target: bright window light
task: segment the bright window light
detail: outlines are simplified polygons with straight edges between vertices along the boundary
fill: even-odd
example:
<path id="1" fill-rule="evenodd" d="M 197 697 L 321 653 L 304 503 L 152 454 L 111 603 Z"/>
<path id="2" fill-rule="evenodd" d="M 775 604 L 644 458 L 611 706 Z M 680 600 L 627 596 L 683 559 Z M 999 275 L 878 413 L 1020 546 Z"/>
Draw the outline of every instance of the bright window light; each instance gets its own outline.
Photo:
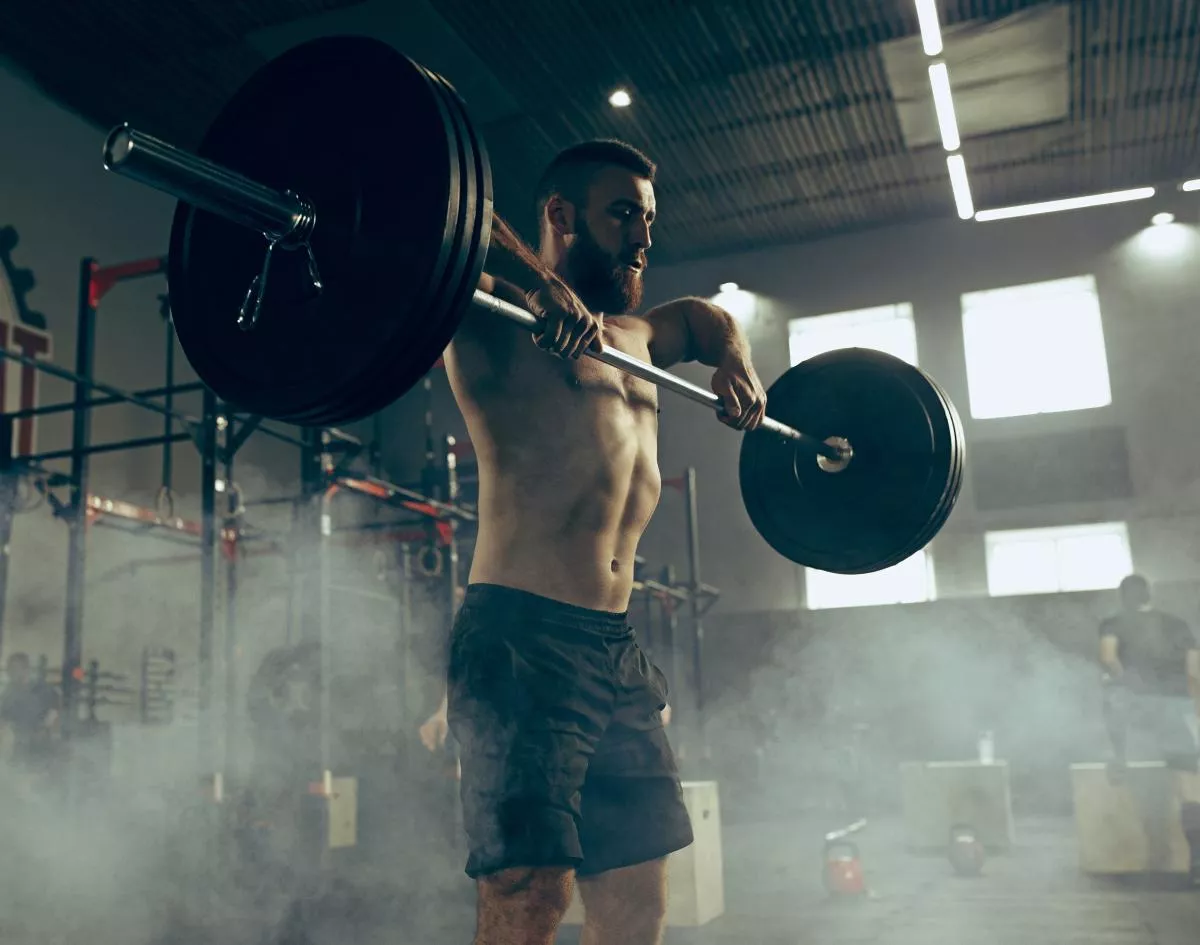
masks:
<path id="1" fill-rule="evenodd" d="M 975 219 L 980 222 L 986 222 L 1100 206 L 1152 198 L 1156 192 L 1152 186 L 1121 191 L 1111 192 L 1009 207 L 980 211 L 976 214 Z"/>
<path id="2" fill-rule="evenodd" d="M 823 353 L 841 348 L 856 347 L 883 351 L 916 366 L 918 362 L 915 325 L 911 303 L 902 303 L 867 309 L 793 319 L 789 321 L 789 346 L 790 364 L 794 365 Z"/>
<path id="3" fill-rule="evenodd" d="M 745 325 L 754 320 L 758 310 L 758 298 L 754 293 L 742 289 L 735 283 L 722 283 L 717 295 L 711 297 L 710 301 L 727 311 L 740 324 Z"/>
<path id="4" fill-rule="evenodd" d="M 948 74 L 948 69 L 944 61 L 929 66 L 929 77 L 938 121 L 944 148 L 948 151 L 957 151 L 961 144 Z"/>
<path id="5" fill-rule="evenodd" d="M 1003 596 L 1093 590 L 1115 588 L 1123 578 L 1134 572 L 1127 527 L 1123 521 L 1088 525 L 990 532 L 985 535 L 988 588 L 990 596 Z"/>
<path id="6" fill-rule="evenodd" d="M 1100 307 L 1094 276 L 1079 277 L 962 295 L 964 344 L 971 415 L 978 420 L 1097 408 L 1111 404 L 1111 391 Z"/>
<path id="7" fill-rule="evenodd" d="M 628 91 L 624 89 L 616 89 L 610 95 L 608 101 L 613 107 L 620 108 L 624 108 L 631 105 L 632 99 Z"/>
<path id="8" fill-rule="evenodd" d="M 952 189 L 957 211 L 960 219 L 969 220 L 973 218 L 975 211 L 964 159 L 961 153 L 947 156 L 947 165 L 952 185 Z"/>
<path id="9" fill-rule="evenodd" d="M 880 571 L 859 575 L 844 575 L 805 568 L 805 583 L 806 605 L 810 610 L 867 606 L 880 606 L 936 600 L 936 586 L 932 557 L 923 549 L 901 563 Z"/>
<path id="10" fill-rule="evenodd" d="M 935 56 L 940 55 L 943 49 L 943 42 L 938 17 L 937 0 L 916 0 L 916 7 L 924 51 L 927 56 Z"/>

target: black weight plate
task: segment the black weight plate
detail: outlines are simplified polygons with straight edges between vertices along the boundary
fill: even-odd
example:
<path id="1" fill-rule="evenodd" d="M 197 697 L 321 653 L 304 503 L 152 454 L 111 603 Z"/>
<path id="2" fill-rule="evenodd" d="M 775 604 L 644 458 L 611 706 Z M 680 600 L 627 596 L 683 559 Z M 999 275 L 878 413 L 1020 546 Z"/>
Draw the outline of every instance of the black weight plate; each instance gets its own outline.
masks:
<path id="1" fill-rule="evenodd" d="M 951 427 L 954 444 L 952 475 L 942 505 L 931 519 L 927 527 L 927 532 L 918 539 L 911 553 L 926 546 L 940 531 L 945 524 L 953 510 L 960 495 L 965 471 L 966 452 L 965 435 L 957 409 L 943 387 L 934 380 L 926 375 L 927 380 L 940 397 Z"/>
<path id="2" fill-rule="evenodd" d="M 923 374 L 928 386 L 927 402 L 932 412 L 944 411 L 949 425 L 953 453 L 950 462 L 950 474 L 941 502 L 933 511 L 924 529 L 913 537 L 910 546 L 899 549 L 892 560 L 881 565 L 886 566 L 900 562 L 926 546 L 941 529 L 955 505 L 961 488 L 963 467 L 961 428 L 956 411 L 944 392 L 931 377 Z"/>
<path id="3" fill-rule="evenodd" d="M 429 319 L 430 330 L 422 337 L 413 339 L 413 345 L 419 349 L 414 360 L 415 365 L 430 365 L 436 362 L 453 336 L 480 278 L 486 254 L 492 216 L 492 188 L 490 167 L 483 142 L 471 122 L 465 106 L 453 87 L 437 74 L 429 73 L 430 78 L 439 88 L 453 116 L 463 155 L 462 176 L 464 183 L 459 233 L 466 234 L 455 241 L 459 249 L 455 262 L 448 270 L 442 303 L 446 307 L 442 317 Z M 371 413 L 395 400 L 394 386 L 385 373 L 365 403 Z"/>
<path id="4" fill-rule="evenodd" d="M 407 331 L 396 334 L 388 345 L 378 350 L 374 361 L 351 381 L 351 386 L 340 392 L 328 402 L 292 418 L 293 422 L 314 426 L 335 425 L 375 413 L 399 397 L 427 373 L 433 361 L 427 360 L 423 340 L 442 318 L 451 317 L 449 304 L 458 273 L 469 250 L 467 226 L 470 215 L 472 179 L 464 171 L 467 161 L 455 114 L 428 70 L 416 66 L 428 83 L 441 111 L 455 158 L 453 176 L 457 184 L 450 192 L 442 260 L 435 279 L 427 285 L 425 294 L 413 307 L 422 317 L 410 319 Z"/>
<path id="5" fill-rule="evenodd" d="M 851 442 L 855 456 L 844 471 L 825 473 L 810 454 L 769 433 L 751 433 L 743 439 L 739 468 L 742 497 L 753 524 L 774 549 L 798 564 L 836 573 L 864 573 L 891 566 L 917 550 L 917 543 L 933 521 L 948 514 L 948 497 L 960 464 L 953 423 L 940 396 L 923 373 L 898 358 L 873 350 L 847 349 L 818 356 L 789 369 L 768 390 L 769 415 L 818 439 L 841 435 Z"/>
<path id="6" fill-rule="evenodd" d="M 892 563 L 897 564 L 928 545 L 945 524 L 957 502 L 961 489 L 964 470 L 965 446 L 961 422 L 956 409 L 946 393 L 930 376 L 923 374 L 932 394 L 937 395 L 937 399 L 928 398 L 932 412 L 944 411 L 949 426 L 953 451 L 950 460 L 951 472 L 941 502 L 933 512 L 924 530 L 915 536 L 910 546 L 897 553 Z"/>
<path id="7" fill-rule="evenodd" d="M 408 331 L 395 337 L 390 345 L 381 349 L 373 362 L 355 378 L 352 385 L 329 402 L 293 420 L 316 426 L 338 424 L 375 413 L 395 400 L 426 374 L 441 352 L 430 354 L 430 339 L 448 330 L 451 334 L 462 316 L 455 314 L 456 297 L 471 250 L 472 231 L 475 226 L 475 206 L 476 174 L 468 137 L 463 132 L 460 115 L 433 74 L 419 67 L 443 112 L 446 126 L 452 139 L 455 162 L 454 176 L 458 186 L 449 203 L 445 264 L 419 304 L 423 317 L 411 319 Z"/>
<path id="8" fill-rule="evenodd" d="M 458 188 L 454 139 L 437 96 L 420 68 L 384 42 L 362 37 L 334 37 L 296 47 L 262 68 L 235 94 L 210 129 L 198 153 L 262 183 L 301 194 L 315 204 L 317 220 L 312 242 L 325 291 L 315 297 L 303 292 L 304 252 L 276 251 L 258 326 L 246 333 L 236 326 L 236 315 L 252 279 L 261 270 L 266 244 L 262 236 L 181 203 L 172 228 L 169 276 L 173 316 L 182 347 L 200 378 L 222 397 L 243 410 L 287 420 L 327 406 L 424 312 L 420 305 L 449 255 L 453 224 L 446 209 Z"/>

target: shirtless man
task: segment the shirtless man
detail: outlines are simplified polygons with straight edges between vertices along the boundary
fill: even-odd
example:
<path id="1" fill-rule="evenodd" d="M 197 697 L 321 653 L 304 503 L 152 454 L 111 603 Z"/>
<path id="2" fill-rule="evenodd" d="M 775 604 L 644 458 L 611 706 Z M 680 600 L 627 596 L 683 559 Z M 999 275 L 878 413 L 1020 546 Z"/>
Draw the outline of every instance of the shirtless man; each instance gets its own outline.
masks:
<path id="1" fill-rule="evenodd" d="M 692 843 L 690 823 L 661 714 L 668 698 L 665 677 L 639 649 L 627 621 L 636 545 L 659 500 L 656 387 L 580 355 L 599 341 L 662 367 L 693 360 L 716 368 L 711 387 L 723 400 L 722 422 L 739 429 L 755 428 L 763 417 L 766 398 L 741 331 L 728 313 L 699 298 L 681 299 L 636 316 L 655 216 L 654 164 L 623 142 L 586 142 L 557 156 L 539 185 L 540 246 L 536 256 L 499 220 L 480 288 L 532 310 L 547 326 L 531 343 L 529 333 L 487 313 L 470 313 L 445 354 L 447 372 L 473 442 L 480 469 L 479 526 L 467 593 L 455 621 L 449 648 L 448 726 L 460 745 L 462 810 L 469 843 L 467 873 L 478 881 L 476 945 L 550 945 L 577 883 L 586 912 L 581 945 L 657 945 L 661 940 L 666 903 L 666 856 Z M 448 719 L 441 714 L 424 727 L 427 742 Z"/>

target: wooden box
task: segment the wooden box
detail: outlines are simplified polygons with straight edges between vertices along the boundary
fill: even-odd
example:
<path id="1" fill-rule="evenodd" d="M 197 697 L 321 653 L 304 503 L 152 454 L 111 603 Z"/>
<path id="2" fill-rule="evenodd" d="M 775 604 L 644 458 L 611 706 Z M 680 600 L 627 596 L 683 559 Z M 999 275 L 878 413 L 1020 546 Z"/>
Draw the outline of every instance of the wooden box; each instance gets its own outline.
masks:
<path id="1" fill-rule="evenodd" d="M 906 842 L 909 849 L 922 851 L 945 850 L 949 842 L 951 828 L 956 825 L 970 825 L 987 849 L 999 852 L 1008 851 L 1015 842 L 1008 767 L 1006 762 L 985 763 L 971 762 L 907 762 L 900 765 Z"/>
<path id="2" fill-rule="evenodd" d="M 699 927 L 725 913 L 721 832 L 718 785 L 715 781 L 683 782 L 683 795 L 691 820 L 695 839 L 692 845 L 671 855 L 668 859 L 668 884 L 669 894 L 666 924 L 670 927 Z M 564 920 L 564 924 L 581 925 L 585 916 L 577 890 Z"/>
<path id="3" fill-rule="evenodd" d="M 1080 867 L 1083 872 L 1097 874 L 1187 873 L 1189 865 L 1189 847 L 1181 826 L 1181 808 L 1187 778 L 1196 779 L 1197 775 L 1170 770 L 1163 762 L 1134 762 L 1119 771 L 1120 779 L 1114 783 L 1105 764 L 1074 764 L 1071 768 Z"/>

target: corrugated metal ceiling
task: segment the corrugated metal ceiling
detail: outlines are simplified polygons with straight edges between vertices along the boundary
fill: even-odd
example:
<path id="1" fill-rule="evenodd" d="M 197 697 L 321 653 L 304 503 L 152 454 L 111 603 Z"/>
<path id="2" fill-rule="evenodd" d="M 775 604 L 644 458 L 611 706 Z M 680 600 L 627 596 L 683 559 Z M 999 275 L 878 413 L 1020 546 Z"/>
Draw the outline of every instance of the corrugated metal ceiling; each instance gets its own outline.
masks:
<path id="1" fill-rule="evenodd" d="M 514 103 L 518 113 L 483 123 L 498 183 L 498 209 L 528 228 L 527 195 L 540 167 L 560 147 L 587 136 L 621 136 L 646 149 L 661 163 L 657 260 L 697 257 L 914 219 L 953 215 L 954 208 L 941 145 L 908 147 L 880 46 L 914 39 L 918 24 L 912 0 L 523 0 L 439 0 L 433 7 Z M 1197 125 L 1200 120 L 1200 3 L 1183 0 L 1080 0 L 1066 4 L 1069 40 L 1063 54 L 1069 80 L 1069 114 L 1061 121 L 967 138 L 963 146 L 977 207 L 988 207 L 1182 178 L 1198 170 Z M 266 27 L 318 17 L 324 32 L 339 32 L 338 12 L 375 9 L 341 0 L 157 0 L 129 0 L 120 4 L 75 4 L 70 0 L 21 1 L 6 8 L 0 48 L 55 96 L 101 126 L 128 119 L 185 145 L 195 142 L 227 96 L 264 58 L 247 38 Z M 949 61 L 958 36 L 1007 17 L 1036 16 L 1050 4 L 1036 0 L 941 0 Z M 630 109 L 610 109 L 605 97 L 616 85 L 627 85 L 635 99 Z M 486 77 L 447 74 L 460 87 Z"/>

